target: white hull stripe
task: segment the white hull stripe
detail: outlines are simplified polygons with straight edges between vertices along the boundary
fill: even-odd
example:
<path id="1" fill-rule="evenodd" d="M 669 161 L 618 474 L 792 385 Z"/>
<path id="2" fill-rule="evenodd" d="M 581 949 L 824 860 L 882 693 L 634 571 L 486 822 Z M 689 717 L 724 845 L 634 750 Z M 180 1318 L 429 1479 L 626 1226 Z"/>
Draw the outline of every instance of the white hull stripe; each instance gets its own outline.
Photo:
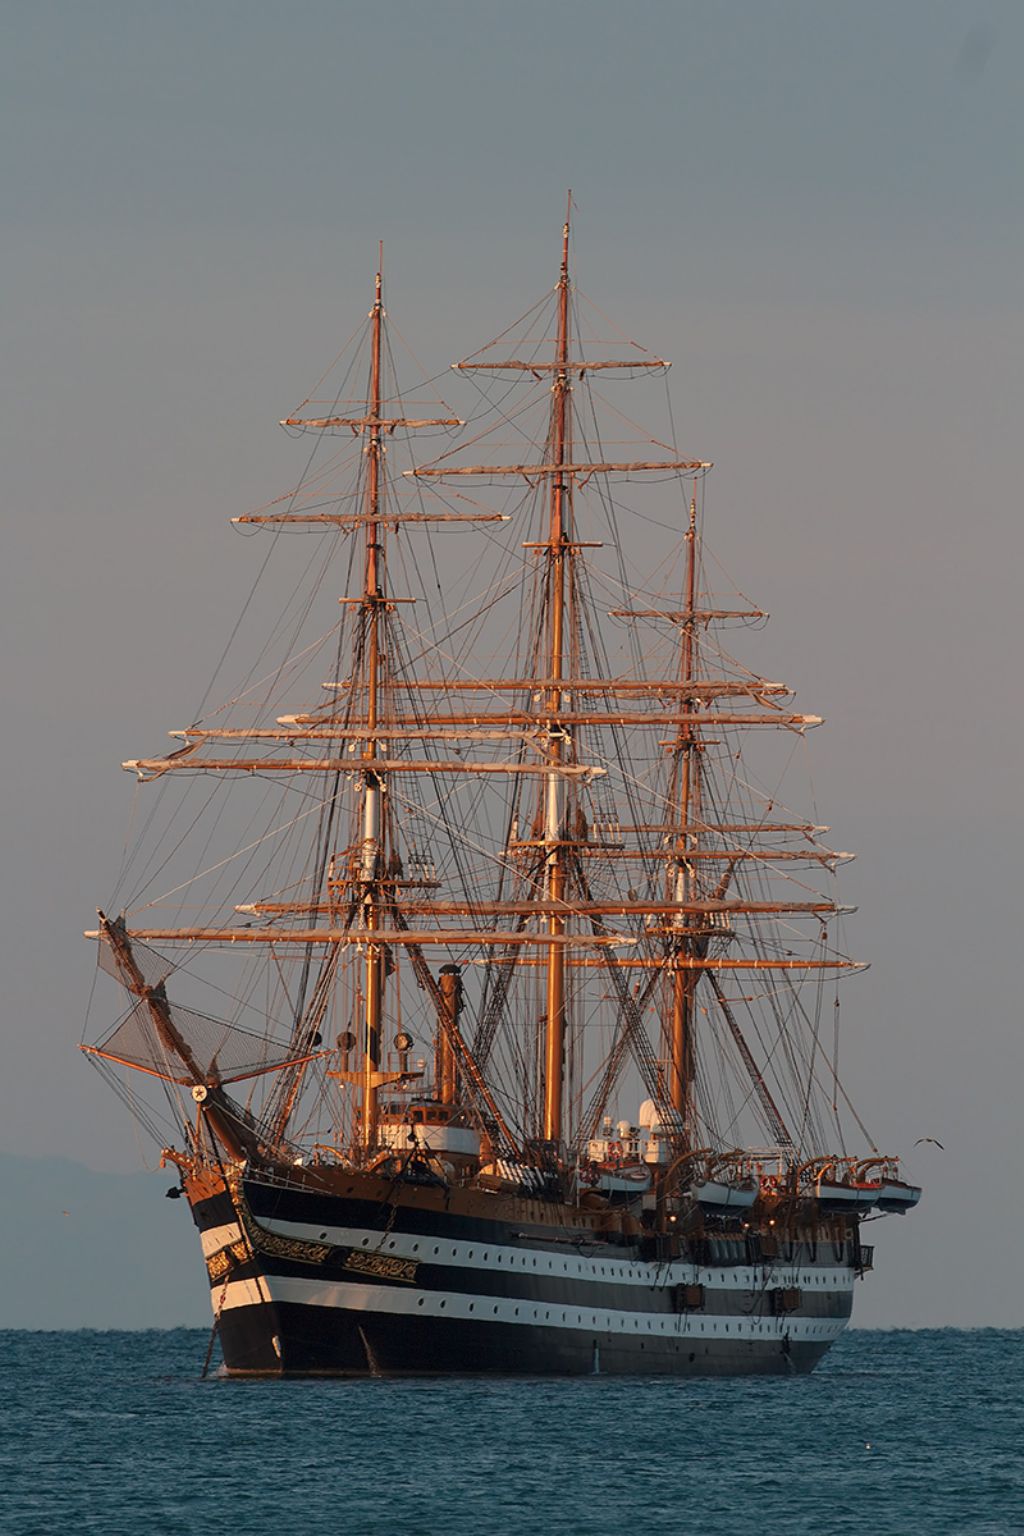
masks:
<path id="1" fill-rule="evenodd" d="M 201 1240 L 203 1255 L 207 1258 L 232 1243 L 242 1240 L 243 1234 L 240 1226 L 236 1223 L 230 1223 L 201 1232 Z"/>
<path id="2" fill-rule="evenodd" d="M 656 1270 L 658 1286 L 701 1282 L 710 1290 L 761 1290 L 764 1285 L 764 1268 L 770 1268 L 774 1285 L 799 1288 L 812 1292 L 853 1290 L 854 1272 L 845 1266 L 791 1266 L 766 1260 L 763 1266 L 698 1266 L 683 1260 L 657 1265 L 648 1262 L 554 1254 L 550 1250 L 504 1245 L 445 1241 L 440 1238 L 404 1233 L 383 1234 L 378 1230 L 355 1228 L 330 1228 L 273 1218 L 259 1218 L 261 1228 L 283 1237 L 321 1242 L 435 1265 L 504 1273 L 526 1273 L 598 1283 L 631 1284 L 650 1289 L 652 1269 Z"/>
<path id="3" fill-rule="evenodd" d="M 230 1282 L 219 1305 L 222 1310 L 279 1302 L 340 1311 L 485 1322 L 629 1335 L 639 1339 L 669 1337 L 693 1339 L 780 1340 L 829 1342 L 838 1337 L 847 1324 L 847 1318 L 803 1318 L 792 1315 L 757 1319 L 749 1317 L 704 1317 L 693 1314 L 657 1314 L 574 1307 L 454 1293 L 428 1292 L 354 1282 L 328 1282 L 295 1277 L 272 1276 Z"/>

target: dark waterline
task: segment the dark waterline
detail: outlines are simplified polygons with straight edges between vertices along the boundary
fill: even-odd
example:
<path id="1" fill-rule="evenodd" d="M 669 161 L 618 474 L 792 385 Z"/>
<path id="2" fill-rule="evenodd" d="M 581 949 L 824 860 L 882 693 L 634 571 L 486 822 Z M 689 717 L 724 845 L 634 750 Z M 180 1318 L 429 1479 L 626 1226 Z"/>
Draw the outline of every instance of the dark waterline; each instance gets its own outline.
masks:
<path id="1" fill-rule="evenodd" d="M 198 1380 L 208 1339 L 200 1330 L 145 1333 L 0 1333 L 4 1389 L 0 1397 L 0 1533 L 4 1536 L 172 1536 L 196 1532 L 254 1536 L 331 1533 L 347 1536 L 562 1536 L 776 1536 L 928 1536 L 1024 1534 L 1024 1330 L 851 1332 L 811 1377 L 682 1381 L 599 1378 L 559 1380 L 258 1381 Z"/>

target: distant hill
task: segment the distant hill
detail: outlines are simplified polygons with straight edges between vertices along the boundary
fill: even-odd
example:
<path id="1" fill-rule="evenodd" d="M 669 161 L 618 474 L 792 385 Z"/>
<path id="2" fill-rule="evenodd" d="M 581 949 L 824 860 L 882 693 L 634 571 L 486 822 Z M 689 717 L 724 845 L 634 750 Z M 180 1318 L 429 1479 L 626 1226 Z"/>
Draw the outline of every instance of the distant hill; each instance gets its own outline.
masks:
<path id="1" fill-rule="evenodd" d="M 197 1236 L 185 1201 L 166 1200 L 163 1194 L 175 1181 L 172 1173 L 103 1174 L 64 1159 L 27 1159 L 0 1153 L 0 1328 L 52 1329 L 205 1326 L 211 1322 L 209 1295 Z"/>

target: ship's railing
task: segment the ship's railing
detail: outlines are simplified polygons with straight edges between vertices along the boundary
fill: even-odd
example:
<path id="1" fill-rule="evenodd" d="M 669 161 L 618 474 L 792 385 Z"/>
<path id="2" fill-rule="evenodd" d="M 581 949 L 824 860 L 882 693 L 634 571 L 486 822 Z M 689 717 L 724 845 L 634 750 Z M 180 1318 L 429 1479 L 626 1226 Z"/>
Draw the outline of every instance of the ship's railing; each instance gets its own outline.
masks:
<path id="1" fill-rule="evenodd" d="M 302 1178 L 298 1171 L 293 1175 L 287 1165 L 280 1164 L 255 1166 L 246 1161 L 241 1167 L 241 1176 L 257 1179 L 260 1183 L 287 1189 L 308 1190 L 309 1186 Z M 314 1156 L 295 1164 L 296 1169 L 347 1168 L 351 1165 L 337 1156 L 332 1160 Z"/>

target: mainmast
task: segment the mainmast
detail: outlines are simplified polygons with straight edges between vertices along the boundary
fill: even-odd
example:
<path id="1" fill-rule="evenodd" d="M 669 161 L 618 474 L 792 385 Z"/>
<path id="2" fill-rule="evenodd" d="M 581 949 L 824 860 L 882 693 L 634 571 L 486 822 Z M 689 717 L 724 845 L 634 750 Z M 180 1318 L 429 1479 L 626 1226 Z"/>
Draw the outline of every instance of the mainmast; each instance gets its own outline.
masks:
<path id="1" fill-rule="evenodd" d="M 548 757 L 551 768 L 545 786 L 546 899 L 555 909 L 564 902 L 566 885 L 564 834 L 564 776 L 560 771 L 568 738 L 562 722 L 563 693 L 559 685 L 564 675 L 567 566 L 573 555 L 569 535 L 572 520 L 571 480 L 563 471 L 569 457 L 571 428 L 568 344 L 570 195 L 562 241 L 562 257 L 558 289 L 558 327 L 551 413 L 551 464 L 549 537 L 547 553 L 550 624 L 549 676 L 552 684 L 548 697 Z M 558 941 L 565 932 L 565 917 L 555 910 L 547 919 L 548 931 L 554 941 L 548 949 L 547 966 L 543 1139 L 556 1142 L 561 1139 L 565 1038 L 565 947 Z"/>
<path id="2" fill-rule="evenodd" d="M 382 297 L 382 271 L 378 269 L 375 280 L 375 300 L 371 315 L 371 373 L 368 403 L 365 556 L 365 582 L 362 600 L 362 627 L 367 647 L 367 736 L 362 754 L 366 763 L 375 763 L 378 758 L 378 742 L 373 735 L 379 723 L 379 697 L 381 660 L 380 627 L 384 602 L 382 549 L 380 543 L 382 428 L 381 354 L 383 308 Z M 384 976 L 384 947 L 368 942 L 365 953 L 361 1135 L 363 1147 L 368 1150 L 376 1144 L 379 1068 Z M 363 820 L 360 871 L 363 893 L 363 922 L 369 933 L 380 928 L 381 808 L 384 785 L 382 773 L 375 766 L 363 768 Z"/>

